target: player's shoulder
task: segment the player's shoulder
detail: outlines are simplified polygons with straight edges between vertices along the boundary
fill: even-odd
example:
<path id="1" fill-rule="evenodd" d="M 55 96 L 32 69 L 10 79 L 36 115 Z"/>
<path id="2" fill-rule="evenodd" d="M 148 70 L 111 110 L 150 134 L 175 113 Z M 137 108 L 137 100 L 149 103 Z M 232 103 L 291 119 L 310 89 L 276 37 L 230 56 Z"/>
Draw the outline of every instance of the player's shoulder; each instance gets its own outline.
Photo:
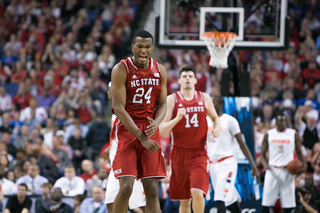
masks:
<path id="1" fill-rule="evenodd" d="M 272 128 L 272 129 L 267 130 L 267 134 L 273 134 L 273 133 L 277 132 L 276 128 Z"/>
<path id="2" fill-rule="evenodd" d="M 286 128 L 286 132 L 293 134 L 297 133 L 296 132 L 296 130 L 291 128 Z"/>

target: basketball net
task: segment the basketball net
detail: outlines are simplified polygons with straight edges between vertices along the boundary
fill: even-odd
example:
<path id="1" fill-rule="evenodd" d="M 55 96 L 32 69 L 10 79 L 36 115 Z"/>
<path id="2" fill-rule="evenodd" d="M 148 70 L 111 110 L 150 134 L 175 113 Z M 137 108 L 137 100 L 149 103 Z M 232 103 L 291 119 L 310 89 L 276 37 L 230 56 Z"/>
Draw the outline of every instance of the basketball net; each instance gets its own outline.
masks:
<path id="1" fill-rule="evenodd" d="M 221 68 L 223 69 L 228 68 L 228 56 L 231 50 L 233 49 L 235 42 L 236 33 L 224 32 L 203 32 L 203 37 L 210 54 L 210 60 L 209 65 L 213 66 L 211 67 Z"/>

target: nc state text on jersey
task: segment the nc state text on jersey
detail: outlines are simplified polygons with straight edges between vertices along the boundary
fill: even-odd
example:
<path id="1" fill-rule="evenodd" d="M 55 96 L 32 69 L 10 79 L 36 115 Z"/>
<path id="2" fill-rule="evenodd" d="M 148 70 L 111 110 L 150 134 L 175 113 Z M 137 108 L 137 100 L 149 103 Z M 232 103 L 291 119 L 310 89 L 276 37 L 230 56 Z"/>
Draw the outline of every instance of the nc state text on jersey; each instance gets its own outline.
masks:
<path id="1" fill-rule="evenodd" d="M 204 112 L 204 107 L 202 106 L 197 106 L 193 107 L 186 107 L 186 111 L 187 113 L 200 112 Z"/>
<path id="2" fill-rule="evenodd" d="M 159 79 L 148 78 L 144 78 L 142 79 L 132 80 L 130 81 L 131 87 L 136 87 L 146 85 L 159 85 L 160 83 Z"/>

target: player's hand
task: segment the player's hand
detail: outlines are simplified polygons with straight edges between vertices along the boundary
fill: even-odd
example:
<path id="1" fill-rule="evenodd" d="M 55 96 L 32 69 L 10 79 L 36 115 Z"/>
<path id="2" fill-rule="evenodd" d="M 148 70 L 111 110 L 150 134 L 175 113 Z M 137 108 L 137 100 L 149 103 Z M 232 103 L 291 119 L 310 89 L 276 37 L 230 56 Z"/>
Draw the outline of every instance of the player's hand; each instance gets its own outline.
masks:
<path id="1" fill-rule="evenodd" d="M 145 130 L 145 134 L 149 137 L 153 136 L 156 132 L 158 127 L 157 123 L 151 118 L 148 117 L 147 119 L 148 119 L 150 125 L 147 126 L 147 130 Z"/>
<path id="2" fill-rule="evenodd" d="M 263 167 L 263 172 L 265 172 L 267 170 L 272 170 L 272 168 L 268 165 L 264 166 Z"/>
<path id="3" fill-rule="evenodd" d="M 256 177 L 258 184 L 260 181 L 260 172 L 259 171 L 255 166 L 252 170 L 252 177 Z"/>
<path id="4" fill-rule="evenodd" d="M 299 198 L 300 199 L 300 203 L 303 203 L 304 201 L 304 199 L 301 193 L 302 192 L 298 192 Z"/>
<path id="5" fill-rule="evenodd" d="M 213 130 L 210 130 L 211 134 L 216 138 L 220 136 L 220 134 L 219 130 L 215 129 L 211 129 Z"/>
<path id="6" fill-rule="evenodd" d="M 184 108 L 178 108 L 177 112 L 177 116 L 175 116 L 179 119 L 177 120 L 181 120 L 186 114 L 186 109 Z"/>
<path id="7" fill-rule="evenodd" d="M 155 141 L 148 138 L 145 140 L 141 141 L 141 143 L 148 151 L 152 153 L 157 151 L 159 148 L 159 144 Z"/>
<path id="8" fill-rule="evenodd" d="M 109 161 L 109 147 L 105 149 L 100 158 L 105 161 Z"/>

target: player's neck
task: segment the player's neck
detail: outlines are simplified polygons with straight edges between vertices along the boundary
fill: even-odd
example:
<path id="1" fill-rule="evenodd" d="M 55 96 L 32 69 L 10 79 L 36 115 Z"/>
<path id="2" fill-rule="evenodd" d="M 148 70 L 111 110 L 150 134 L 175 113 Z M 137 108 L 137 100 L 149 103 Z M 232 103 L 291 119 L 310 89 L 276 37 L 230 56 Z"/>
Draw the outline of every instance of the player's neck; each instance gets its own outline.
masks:
<path id="1" fill-rule="evenodd" d="M 192 100 L 194 98 L 195 90 L 193 89 L 184 89 L 180 90 L 180 92 L 186 100 Z"/>
<path id="2" fill-rule="evenodd" d="M 148 59 L 148 63 L 144 65 L 142 64 L 137 63 L 133 55 L 132 60 L 133 58 L 133 62 L 138 68 L 147 69 L 149 67 L 150 63 L 150 58 Z"/>

